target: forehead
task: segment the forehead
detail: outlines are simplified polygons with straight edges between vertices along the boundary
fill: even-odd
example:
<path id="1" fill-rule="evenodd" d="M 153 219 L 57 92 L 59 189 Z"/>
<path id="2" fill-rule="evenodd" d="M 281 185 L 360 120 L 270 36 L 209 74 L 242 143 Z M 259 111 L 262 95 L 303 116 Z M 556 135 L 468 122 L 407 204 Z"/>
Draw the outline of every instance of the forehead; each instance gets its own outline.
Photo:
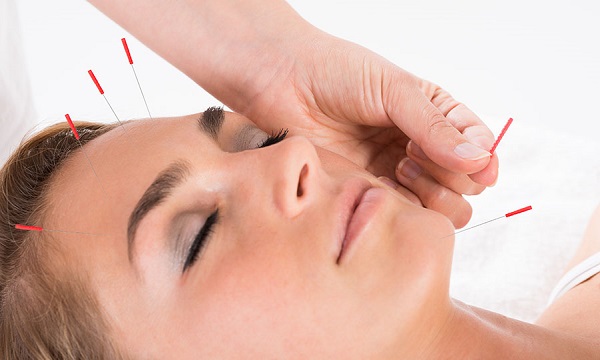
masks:
<path id="1" fill-rule="evenodd" d="M 160 172 L 176 159 L 191 157 L 196 161 L 210 161 L 213 153 L 223 150 L 235 150 L 239 131 L 253 125 L 249 120 L 238 114 L 226 113 L 226 119 L 221 127 L 217 143 L 214 137 L 201 130 L 198 120 L 202 117 L 202 113 L 185 116 L 157 119 L 136 120 L 120 126 L 84 145 L 83 150 L 75 151 L 54 175 L 48 198 L 50 211 L 45 225 L 50 228 L 99 233 L 105 234 L 109 229 L 111 235 L 123 235 L 126 229 L 126 223 L 131 211 L 146 189 Z"/>
<path id="2" fill-rule="evenodd" d="M 44 225 L 48 228 L 99 234 L 104 236 L 83 236 L 61 235 L 62 243 L 67 246 L 69 252 L 89 256 L 108 246 L 118 250 L 126 251 L 126 236 L 127 222 L 132 209 L 159 172 L 175 159 L 191 153 L 201 153 L 203 158 L 210 158 L 210 153 L 218 148 L 213 140 L 201 131 L 197 123 L 200 114 L 183 117 L 133 121 L 111 131 L 84 145 L 83 150 L 76 151 L 60 168 L 54 176 L 47 199 L 49 208 Z M 98 263 L 95 257 L 93 263 Z"/>

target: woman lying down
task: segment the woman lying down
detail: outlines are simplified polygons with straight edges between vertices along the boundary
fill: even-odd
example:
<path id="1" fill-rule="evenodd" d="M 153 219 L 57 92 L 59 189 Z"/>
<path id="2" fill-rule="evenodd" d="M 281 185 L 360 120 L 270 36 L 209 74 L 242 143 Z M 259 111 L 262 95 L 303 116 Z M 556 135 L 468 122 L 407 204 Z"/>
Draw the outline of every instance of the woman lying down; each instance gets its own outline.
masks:
<path id="1" fill-rule="evenodd" d="M 270 137 L 240 115 L 212 108 L 205 113 L 176 118 L 134 121 L 120 126 L 78 123 L 84 154 L 66 124 L 50 127 L 21 146 L 2 170 L 0 299 L 1 353 L 3 359 L 485 359 L 600 359 L 600 279 L 592 274 L 557 299 L 534 325 L 461 303 L 449 297 L 449 281 L 453 251 L 453 225 L 445 216 L 418 205 L 405 195 L 344 158 L 313 145 L 307 138 L 280 133 Z M 600 250 L 600 212 L 595 213 L 577 258 L 582 260 Z M 28 232 L 13 229 L 19 223 L 72 232 Z"/>

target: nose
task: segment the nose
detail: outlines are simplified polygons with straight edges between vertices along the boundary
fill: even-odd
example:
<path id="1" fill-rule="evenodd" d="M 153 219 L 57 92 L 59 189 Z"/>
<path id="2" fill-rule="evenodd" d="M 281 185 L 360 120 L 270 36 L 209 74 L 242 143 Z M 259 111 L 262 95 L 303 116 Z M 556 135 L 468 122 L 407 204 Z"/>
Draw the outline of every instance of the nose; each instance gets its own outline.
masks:
<path id="1" fill-rule="evenodd" d="M 293 136 L 279 143 L 260 150 L 264 159 L 264 177 L 269 180 L 264 182 L 266 192 L 271 193 L 274 205 L 286 218 L 293 218 L 298 216 L 317 195 L 318 187 L 318 180 L 321 164 L 314 145 L 305 137 Z"/>

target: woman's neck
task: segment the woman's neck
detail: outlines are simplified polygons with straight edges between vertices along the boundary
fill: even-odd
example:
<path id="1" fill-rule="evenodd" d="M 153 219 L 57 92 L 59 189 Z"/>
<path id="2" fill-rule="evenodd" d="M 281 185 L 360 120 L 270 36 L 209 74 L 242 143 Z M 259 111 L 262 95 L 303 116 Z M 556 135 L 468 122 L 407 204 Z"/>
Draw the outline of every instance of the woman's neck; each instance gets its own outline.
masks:
<path id="1" fill-rule="evenodd" d="M 562 360 L 573 359 L 596 359 L 600 354 L 600 346 L 598 341 L 578 337 L 573 334 L 569 334 L 552 330 L 506 317 L 499 314 L 478 308 L 453 300 L 453 305 L 447 320 L 431 343 L 420 358 L 429 359 L 558 359 Z"/>

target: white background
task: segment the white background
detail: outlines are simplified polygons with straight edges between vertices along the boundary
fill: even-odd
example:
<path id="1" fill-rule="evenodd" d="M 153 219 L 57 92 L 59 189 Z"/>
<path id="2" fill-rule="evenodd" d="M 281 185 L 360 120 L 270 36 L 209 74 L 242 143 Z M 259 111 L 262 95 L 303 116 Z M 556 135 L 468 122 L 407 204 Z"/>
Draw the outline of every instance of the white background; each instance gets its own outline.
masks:
<path id="1" fill-rule="evenodd" d="M 509 116 L 516 120 L 498 149 L 501 160 L 501 176 L 497 185 L 473 201 L 474 213 L 471 225 L 481 222 L 528 204 L 534 205 L 534 211 L 458 235 L 451 291 L 459 299 L 526 320 L 533 320 L 543 308 L 546 298 L 581 236 L 587 218 L 600 199 L 600 160 L 598 98 L 600 94 L 600 48 L 597 36 L 600 32 L 599 2 L 590 0 L 556 1 L 507 0 L 499 1 L 316 0 L 289 1 L 301 15 L 317 26 L 335 35 L 358 43 L 377 52 L 403 68 L 442 86 L 477 113 L 497 135 Z M 146 111 L 121 45 L 120 37 L 127 37 L 139 78 L 153 115 L 175 115 L 196 112 L 219 103 L 88 4 L 79 0 L 46 1 L 19 0 L 19 8 L 26 58 L 37 112 L 36 123 L 63 121 L 66 112 L 78 119 L 114 121 L 113 115 L 87 75 L 87 69 L 93 69 L 120 119 L 146 117 Z"/>

